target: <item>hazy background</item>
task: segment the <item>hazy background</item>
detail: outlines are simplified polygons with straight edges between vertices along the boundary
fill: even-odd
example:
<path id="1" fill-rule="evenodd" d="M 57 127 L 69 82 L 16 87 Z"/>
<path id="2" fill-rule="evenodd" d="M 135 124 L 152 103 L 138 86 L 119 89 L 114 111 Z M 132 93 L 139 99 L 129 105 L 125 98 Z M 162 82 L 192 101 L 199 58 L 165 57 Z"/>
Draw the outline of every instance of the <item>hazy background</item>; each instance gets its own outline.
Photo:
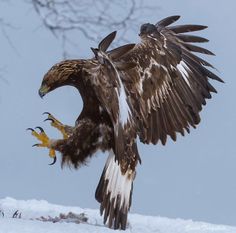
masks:
<path id="1" fill-rule="evenodd" d="M 134 186 L 133 202 L 131 211 L 143 214 L 198 220 L 221 224 L 236 225 L 236 174 L 235 123 L 236 116 L 235 101 L 236 97 L 235 88 L 236 81 L 235 72 L 236 63 L 235 58 L 236 50 L 235 46 L 236 38 L 236 0 L 197 0 L 167 0 L 153 1 L 148 2 L 160 7 L 142 18 L 144 22 L 154 23 L 164 17 L 179 13 L 182 17 L 179 23 L 191 23 L 208 25 L 210 29 L 197 33 L 210 39 L 207 48 L 215 52 L 217 56 L 206 58 L 219 69 L 218 73 L 227 83 L 223 85 L 216 82 L 212 82 L 220 94 L 213 96 L 201 114 L 202 121 L 197 130 L 191 130 L 191 134 L 186 137 L 179 137 L 176 143 L 169 141 L 166 146 L 145 146 L 140 144 L 139 148 L 142 159 L 142 166 L 139 166 Z M 7 31 L 15 48 L 14 50 L 4 37 L 0 34 L 0 66 L 1 70 L 0 91 L 0 199 L 8 196 L 19 199 L 45 199 L 54 203 L 69 205 L 76 205 L 88 208 L 99 208 L 98 204 L 94 198 L 94 193 L 104 165 L 106 157 L 102 154 L 92 159 L 89 165 L 77 171 L 68 169 L 61 170 L 59 162 L 54 166 L 47 166 L 51 162 L 46 149 L 32 148 L 31 145 L 37 142 L 25 129 L 29 127 L 42 126 L 50 137 L 61 137 L 48 123 L 43 123 L 44 117 L 42 113 L 48 110 L 66 124 L 73 124 L 80 112 L 82 105 L 80 95 L 73 88 L 67 87 L 56 90 L 44 99 L 40 99 L 37 92 L 44 74 L 52 65 L 62 59 L 61 44 L 49 31 L 40 26 L 41 22 L 33 10 L 22 1 L 12 1 L 0 8 L 0 16 L 4 17 L 16 27 Z M 77 38 L 78 47 L 73 51 L 77 58 L 88 57 L 92 56 L 89 48 L 95 44 L 82 38 Z M 131 29 L 130 41 L 138 41 L 138 27 L 135 34 Z"/>

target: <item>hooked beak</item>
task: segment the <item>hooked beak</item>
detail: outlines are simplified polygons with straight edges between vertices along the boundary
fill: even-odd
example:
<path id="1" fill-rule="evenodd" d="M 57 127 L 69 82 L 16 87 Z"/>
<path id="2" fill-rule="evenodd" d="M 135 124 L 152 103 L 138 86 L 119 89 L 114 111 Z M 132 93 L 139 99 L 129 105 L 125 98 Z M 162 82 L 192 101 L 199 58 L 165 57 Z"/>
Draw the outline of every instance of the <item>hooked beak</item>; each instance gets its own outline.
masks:
<path id="1" fill-rule="evenodd" d="M 43 98 L 43 96 L 47 94 L 48 93 L 50 88 L 48 86 L 44 85 L 42 85 L 39 90 L 38 92 L 40 97 Z"/>

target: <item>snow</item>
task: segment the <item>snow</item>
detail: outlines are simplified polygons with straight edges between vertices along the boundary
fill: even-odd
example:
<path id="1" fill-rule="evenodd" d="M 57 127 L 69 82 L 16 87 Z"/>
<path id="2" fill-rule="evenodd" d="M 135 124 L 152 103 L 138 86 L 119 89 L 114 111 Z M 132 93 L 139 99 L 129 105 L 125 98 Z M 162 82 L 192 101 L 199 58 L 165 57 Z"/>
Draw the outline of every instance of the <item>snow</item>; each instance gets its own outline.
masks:
<path id="1" fill-rule="evenodd" d="M 103 225 L 101 217 L 98 210 L 84 209 L 77 207 L 69 207 L 51 204 L 46 201 L 30 200 L 25 201 L 12 199 L 13 198 L 6 198 L 4 199 L 0 199 L 0 209 L 4 210 L 5 217 L 0 217 L 0 233 L 77 233 L 81 232 L 86 233 L 98 233 L 121 232 L 109 229 Z M 135 233 L 236 233 L 236 227 L 233 227 L 221 225 L 217 225 L 201 222 L 194 222 L 191 220 L 171 219 L 160 217 L 154 217 L 135 214 L 129 214 L 129 224 L 128 229 L 124 232 Z M 46 217 L 50 216 L 53 217 L 57 216 L 61 213 L 67 214 L 69 211 L 77 214 L 84 213 L 88 218 L 88 222 L 77 224 L 70 220 L 68 221 L 63 221 L 55 223 L 36 220 L 42 216 Z M 22 213 L 22 218 L 13 218 L 10 216 L 17 210 Z"/>

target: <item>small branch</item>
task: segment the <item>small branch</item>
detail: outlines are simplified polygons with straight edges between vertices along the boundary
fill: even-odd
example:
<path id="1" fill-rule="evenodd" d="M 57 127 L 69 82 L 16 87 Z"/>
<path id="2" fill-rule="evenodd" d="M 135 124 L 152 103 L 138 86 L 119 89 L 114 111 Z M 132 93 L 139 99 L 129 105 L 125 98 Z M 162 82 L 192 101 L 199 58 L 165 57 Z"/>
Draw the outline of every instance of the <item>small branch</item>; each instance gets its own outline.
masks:
<path id="1" fill-rule="evenodd" d="M 11 29 L 15 29 L 11 24 L 6 22 L 3 18 L 0 18 L 0 29 L 1 33 L 8 43 L 13 50 L 18 56 L 19 54 L 19 53 L 13 43 L 8 33 L 8 30 Z"/>
<path id="2" fill-rule="evenodd" d="M 41 20 L 44 26 L 51 31 L 51 33 L 61 40 L 65 50 L 68 43 L 75 34 L 73 33 L 78 33 L 82 35 L 86 38 L 97 43 L 108 33 L 113 30 L 120 30 L 119 36 L 116 41 L 123 42 L 127 42 L 129 38 L 126 38 L 126 32 L 140 24 L 140 15 L 147 11 L 153 10 L 153 8 L 144 7 L 143 0 L 112 0 L 114 1 L 106 0 L 101 0 L 99 1 L 93 0 L 29 0 Z"/>

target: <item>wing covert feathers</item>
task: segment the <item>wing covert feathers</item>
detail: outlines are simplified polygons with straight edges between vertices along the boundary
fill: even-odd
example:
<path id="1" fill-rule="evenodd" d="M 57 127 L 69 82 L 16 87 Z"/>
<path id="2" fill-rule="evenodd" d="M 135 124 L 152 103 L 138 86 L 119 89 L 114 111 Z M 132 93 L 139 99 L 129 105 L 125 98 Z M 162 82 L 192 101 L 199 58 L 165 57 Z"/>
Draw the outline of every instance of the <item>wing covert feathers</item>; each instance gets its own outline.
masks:
<path id="1" fill-rule="evenodd" d="M 138 64 L 134 69 L 123 73 L 123 79 L 132 103 L 131 109 L 133 110 L 138 128 L 137 132 L 142 142 L 156 144 L 159 140 L 164 145 L 169 135 L 175 142 L 177 132 L 184 136 L 185 132 L 189 132 L 191 127 L 195 128 L 200 121 L 200 117 L 199 112 L 206 103 L 206 99 L 211 99 L 211 92 L 216 93 L 216 89 L 210 84 L 209 80 L 211 79 L 223 82 L 223 80 L 207 68 L 214 68 L 210 63 L 194 54 L 199 53 L 210 55 L 214 55 L 212 52 L 204 48 L 191 44 L 198 43 L 208 42 L 208 40 L 199 36 L 186 34 L 184 33 L 199 31 L 208 27 L 201 25 L 189 25 L 191 24 L 172 26 L 171 24 L 178 20 L 180 16 L 172 16 L 159 21 L 154 27 L 150 24 L 144 24 L 141 28 L 141 43 L 135 46 L 133 50 L 122 58 L 127 62 L 132 60 Z"/>
<path id="2" fill-rule="evenodd" d="M 114 61 L 116 61 L 116 60 L 121 58 L 122 56 L 126 54 L 131 50 L 134 48 L 135 44 L 128 44 L 121 46 L 112 50 L 108 52 L 109 57 Z"/>

